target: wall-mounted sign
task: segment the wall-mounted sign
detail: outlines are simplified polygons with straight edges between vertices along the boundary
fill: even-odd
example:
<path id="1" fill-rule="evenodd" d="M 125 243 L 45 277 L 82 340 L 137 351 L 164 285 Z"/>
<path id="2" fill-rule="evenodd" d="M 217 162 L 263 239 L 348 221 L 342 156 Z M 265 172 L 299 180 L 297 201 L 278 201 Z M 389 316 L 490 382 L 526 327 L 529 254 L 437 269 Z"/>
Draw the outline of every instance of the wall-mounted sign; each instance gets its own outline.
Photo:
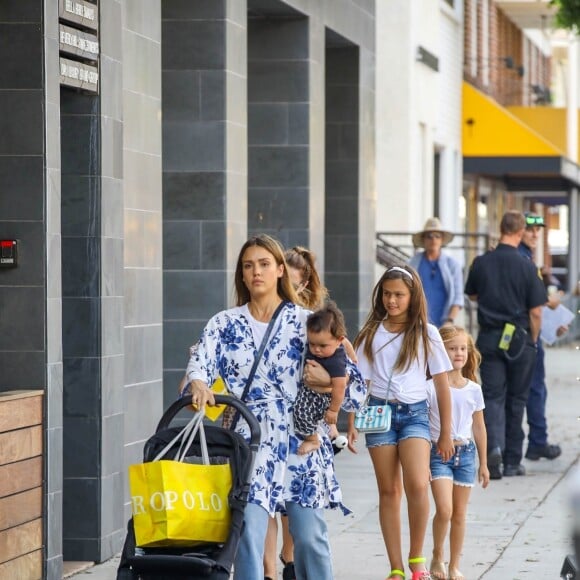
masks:
<path id="1" fill-rule="evenodd" d="M 422 46 L 418 46 L 416 54 L 416 60 L 423 63 L 430 68 L 435 71 L 439 71 L 439 62 L 437 57 Z"/>
<path id="2" fill-rule="evenodd" d="M 78 30 L 74 28 L 60 24 L 59 27 L 59 44 L 60 52 L 79 57 L 92 60 L 97 60 L 99 55 L 99 41 L 96 35 Z"/>
<path id="3" fill-rule="evenodd" d="M 98 68 L 78 61 L 75 61 L 60 57 L 60 84 L 94 92 L 98 92 L 98 83 L 99 75 Z"/>
<path id="4" fill-rule="evenodd" d="M 59 18 L 68 22 L 74 23 L 93 30 L 98 30 L 98 7 L 96 3 L 92 3 L 85 0 L 59 0 Z"/>
<path id="5" fill-rule="evenodd" d="M 60 85 L 77 88 L 94 93 L 98 92 L 100 45 L 99 47 L 98 26 L 99 17 L 98 8 L 98 0 L 59 0 L 59 19 L 66 23 L 59 23 Z"/>

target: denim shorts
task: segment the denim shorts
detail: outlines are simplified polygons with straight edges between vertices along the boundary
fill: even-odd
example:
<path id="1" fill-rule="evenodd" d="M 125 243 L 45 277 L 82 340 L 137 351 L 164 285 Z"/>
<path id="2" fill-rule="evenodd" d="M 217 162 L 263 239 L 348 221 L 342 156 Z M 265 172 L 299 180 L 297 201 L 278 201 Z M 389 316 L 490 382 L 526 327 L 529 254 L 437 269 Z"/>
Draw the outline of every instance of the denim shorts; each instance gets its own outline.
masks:
<path id="1" fill-rule="evenodd" d="M 396 445 L 401 441 L 410 438 L 421 438 L 431 442 L 429 420 L 429 413 L 427 400 L 409 404 L 395 402 L 397 403 L 388 403 L 392 413 L 391 422 L 391 427 L 389 431 L 368 433 L 365 434 L 366 446 L 368 448 L 386 445 Z M 385 404 L 385 400 L 370 395 L 368 404 L 371 406 Z"/>
<path id="2" fill-rule="evenodd" d="M 454 454 L 449 461 L 443 462 L 440 455 L 437 454 L 436 444 L 431 447 L 430 467 L 432 480 L 441 479 L 447 479 L 452 480 L 454 484 L 469 487 L 473 487 L 475 482 L 476 472 L 475 459 L 476 451 L 476 447 L 473 441 L 464 445 L 456 446 Z"/>

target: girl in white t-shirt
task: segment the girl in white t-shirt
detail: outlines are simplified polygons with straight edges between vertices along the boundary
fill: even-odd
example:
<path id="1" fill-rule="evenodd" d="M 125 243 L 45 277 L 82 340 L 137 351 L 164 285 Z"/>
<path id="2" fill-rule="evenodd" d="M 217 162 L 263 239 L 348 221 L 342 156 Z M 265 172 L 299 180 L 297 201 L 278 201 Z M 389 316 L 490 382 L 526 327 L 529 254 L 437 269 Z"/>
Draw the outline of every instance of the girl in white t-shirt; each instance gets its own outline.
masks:
<path id="1" fill-rule="evenodd" d="M 447 371 L 451 370 L 451 364 L 436 328 L 428 323 L 426 301 L 420 278 L 412 268 L 395 266 L 386 270 L 373 290 L 371 310 L 365 323 L 354 342 L 360 371 L 367 383 L 370 405 L 389 404 L 392 414 L 390 431 L 366 434 L 366 444 L 374 466 L 379 492 L 379 519 L 391 568 L 388 579 L 405 580 L 401 540 L 401 501 L 404 488 L 407 499 L 410 535 L 410 549 L 408 561 L 413 580 L 426 580 L 430 578 L 423 555 L 423 545 L 429 518 L 429 459 L 431 444 L 427 395 L 427 372 L 433 377 L 442 419 L 442 427 L 437 449 L 445 461 L 454 453 L 451 432 L 451 406 Z M 354 426 L 354 416 L 350 414 L 348 435 L 350 449 L 356 442 L 357 432 Z"/>
<path id="2" fill-rule="evenodd" d="M 464 576 L 458 569 L 464 540 L 467 505 L 476 476 L 475 457 L 476 446 L 479 459 L 478 479 L 484 488 L 489 484 L 489 471 L 487 465 L 487 437 L 483 415 L 484 401 L 481 388 L 477 381 L 476 373 L 482 358 L 472 338 L 464 329 L 452 326 L 444 326 L 439 331 L 454 369 L 448 373 L 452 405 L 452 427 L 451 432 L 455 449 L 453 456 L 447 461 L 432 450 L 431 457 L 432 491 L 436 506 L 436 511 L 433 521 L 433 556 L 430 568 L 433 579 L 465 580 Z M 440 418 L 435 390 L 432 384 L 429 395 L 431 433 L 433 441 L 438 439 L 440 432 Z M 444 547 L 448 529 L 450 533 L 450 556 L 448 573 L 445 568 Z"/>

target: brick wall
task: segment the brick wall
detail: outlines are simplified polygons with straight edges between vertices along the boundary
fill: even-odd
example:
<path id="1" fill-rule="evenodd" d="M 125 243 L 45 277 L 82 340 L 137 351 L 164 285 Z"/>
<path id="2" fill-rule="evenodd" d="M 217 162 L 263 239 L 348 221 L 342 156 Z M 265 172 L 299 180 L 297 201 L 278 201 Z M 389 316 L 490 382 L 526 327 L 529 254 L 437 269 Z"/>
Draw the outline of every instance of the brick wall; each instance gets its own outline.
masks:
<path id="1" fill-rule="evenodd" d="M 531 85 L 550 86 L 550 58 L 544 55 L 523 33 L 492 0 L 488 2 L 464 0 L 464 79 L 493 98 L 504 106 L 515 105 L 534 105 L 535 98 L 531 90 Z M 484 29 L 484 10 L 487 10 L 488 33 L 486 38 Z M 488 58 L 484 58 L 483 42 L 488 42 Z M 477 53 L 475 57 L 472 53 L 472 46 L 475 41 L 477 46 Z M 485 84 L 485 71 L 487 67 L 489 82 Z M 476 22 L 475 40 L 473 26 Z M 472 70 L 475 61 L 477 70 Z"/>

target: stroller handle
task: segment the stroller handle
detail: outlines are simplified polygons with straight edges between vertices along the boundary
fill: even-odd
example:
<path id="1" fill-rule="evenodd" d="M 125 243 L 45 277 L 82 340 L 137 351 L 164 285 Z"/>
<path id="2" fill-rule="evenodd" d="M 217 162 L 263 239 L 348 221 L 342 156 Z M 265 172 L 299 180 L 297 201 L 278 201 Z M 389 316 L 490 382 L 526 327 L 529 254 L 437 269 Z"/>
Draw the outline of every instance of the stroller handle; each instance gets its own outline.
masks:
<path id="1" fill-rule="evenodd" d="M 252 446 L 259 445 L 261 432 L 260 426 L 255 416 L 243 402 L 236 397 L 216 394 L 214 396 L 216 404 L 232 406 L 239 412 L 241 416 L 248 424 L 250 431 L 250 443 Z M 168 427 L 172 420 L 179 411 L 184 408 L 192 406 L 192 398 L 190 394 L 176 401 L 165 411 L 158 424 L 155 432 L 157 432 Z"/>

